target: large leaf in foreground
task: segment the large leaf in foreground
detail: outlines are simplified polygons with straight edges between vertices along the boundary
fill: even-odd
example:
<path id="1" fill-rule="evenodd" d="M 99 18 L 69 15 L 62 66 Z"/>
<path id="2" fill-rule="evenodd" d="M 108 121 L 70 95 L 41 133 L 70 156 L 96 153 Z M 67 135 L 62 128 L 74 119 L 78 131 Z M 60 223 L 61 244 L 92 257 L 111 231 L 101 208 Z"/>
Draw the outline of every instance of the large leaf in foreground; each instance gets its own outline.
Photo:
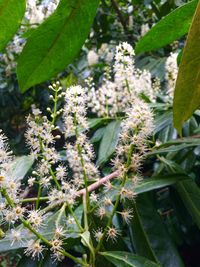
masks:
<path id="1" fill-rule="evenodd" d="M 161 265 L 155 263 L 147 259 L 131 253 L 120 251 L 113 251 L 109 252 L 105 252 L 99 253 L 102 255 L 108 260 L 118 267 L 161 267 Z"/>
<path id="2" fill-rule="evenodd" d="M 157 49 L 169 44 L 175 40 L 176 40 L 181 37 L 188 32 L 195 10 L 197 4 L 197 0 L 188 3 L 176 9 L 169 14 L 158 22 L 158 23 L 149 30 L 145 36 L 140 39 L 136 46 L 136 53 L 140 53 L 149 51 Z"/>
<path id="3" fill-rule="evenodd" d="M 61 0 L 59 5 L 54 13 L 36 29 L 28 39 L 26 44 L 18 61 L 17 74 L 21 91 L 24 92 L 32 86 L 45 81 L 51 78 L 64 70 L 67 65 L 73 61 L 78 54 L 88 34 L 98 7 L 99 0 Z"/>
<path id="4" fill-rule="evenodd" d="M 148 258 L 160 264 L 164 267 L 172 267 L 177 266 L 181 267 L 184 266 L 176 248 L 169 235 L 157 211 L 151 198 L 148 197 L 147 192 L 146 194 L 140 195 L 137 198 L 136 204 L 133 203 L 134 212 L 135 216 L 129 228 L 133 245 L 136 249 L 136 253 L 140 255 Z"/>
<path id="5" fill-rule="evenodd" d="M 23 17 L 25 12 L 26 2 L 25 0 L 0 0 L 0 51 L 2 51 L 10 40 L 13 37 L 17 30 Z"/>
<path id="6" fill-rule="evenodd" d="M 174 102 L 173 106 L 174 110 L 174 124 L 177 129 L 179 133 L 181 133 L 181 129 L 183 122 L 187 120 L 192 114 L 200 105 L 200 40 L 200 3 L 199 1 L 193 20 L 192 25 L 189 32 L 185 48 L 184 49 L 182 58 L 177 79 L 174 97 Z"/>

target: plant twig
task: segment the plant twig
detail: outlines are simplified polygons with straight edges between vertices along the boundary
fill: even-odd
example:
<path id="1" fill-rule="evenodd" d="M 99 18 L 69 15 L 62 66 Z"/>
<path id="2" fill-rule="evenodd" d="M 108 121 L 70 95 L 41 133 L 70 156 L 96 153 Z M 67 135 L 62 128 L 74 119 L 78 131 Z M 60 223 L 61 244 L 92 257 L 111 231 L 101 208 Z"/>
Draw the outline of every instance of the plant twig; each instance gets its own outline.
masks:
<path id="1" fill-rule="evenodd" d="M 112 5 L 116 12 L 123 27 L 125 32 L 127 32 L 128 29 L 127 28 L 126 22 L 121 11 L 118 6 L 117 2 L 115 0 L 111 0 Z"/>

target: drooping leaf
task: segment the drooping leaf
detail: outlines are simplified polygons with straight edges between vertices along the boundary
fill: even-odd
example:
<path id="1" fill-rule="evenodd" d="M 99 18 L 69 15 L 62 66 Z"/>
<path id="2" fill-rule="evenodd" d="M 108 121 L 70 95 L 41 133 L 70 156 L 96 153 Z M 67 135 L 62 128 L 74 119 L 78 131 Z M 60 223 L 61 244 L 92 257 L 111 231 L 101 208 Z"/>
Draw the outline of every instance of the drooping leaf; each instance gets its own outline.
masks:
<path id="1" fill-rule="evenodd" d="M 24 92 L 32 86 L 45 81 L 53 77 L 65 69 L 67 65 L 73 61 L 78 54 L 88 34 L 98 7 L 99 0 L 68 0 L 70 1 L 61 0 L 55 12 L 36 29 L 28 39 L 26 44 L 18 60 L 17 73 L 21 91 Z"/>
<path id="2" fill-rule="evenodd" d="M 180 65 L 176 84 L 174 98 L 173 108 L 174 114 L 173 112 L 174 118 L 174 124 L 180 134 L 181 134 L 181 130 L 183 122 L 187 120 L 200 105 L 200 71 L 199 73 L 200 67 L 200 44 L 199 40 L 200 36 L 200 3 L 199 1 L 193 20 L 187 39 L 185 47 L 183 51 L 182 59 Z"/>
<path id="3" fill-rule="evenodd" d="M 194 221 L 200 229 L 200 190 L 195 182 L 191 180 L 190 181 L 185 180 L 178 183 L 177 182 L 176 188 L 179 194 L 182 199 L 184 204 L 188 211 L 191 215 Z"/>
<path id="4" fill-rule="evenodd" d="M 155 207 L 152 199 L 147 194 L 138 195 L 136 203 L 133 203 L 134 212 L 135 216 L 129 228 L 132 242 L 137 254 L 149 258 L 149 259 L 161 264 L 161 266 L 166 267 L 172 267 L 177 266 L 181 267 L 184 266 L 176 248 L 167 231 L 164 224 L 161 219 Z"/>
<path id="5" fill-rule="evenodd" d="M 108 260 L 118 267 L 161 267 L 161 265 L 155 263 L 143 257 L 138 256 L 128 252 L 122 251 L 111 251 L 109 252 L 101 252 L 100 254 L 102 255 Z"/>
<path id="6" fill-rule="evenodd" d="M 19 27 L 22 19 L 24 15 L 26 6 L 26 1 L 24 0 L 0 0 L 0 51 L 2 51 L 14 35 Z"/>
<path id="7" fill-rule="evenodd" d="M 97 165 L 100 165 L 106 162 L 114 152 L 117 144 L 120 130 L 120 127 L 121 121 L 116 120 L 118 121 L 113 121 L 106 126 L 103 137 L 101 141 L 99 150 L 98 155 Z"/>
<path id="8" fill-rule="evenodd" d="M 157 49 L 163 47 L 168 44 L 169 44 L 174 41 L 181 37 L 188 32 L 195 10 L 198 1 L 194 0 L 176 9 L 169 14 L 165 17 L 161 19 L 158 23 L 149 30 L 146 35 L 141 38 L 137 44 L 135 49 L 136 53 L 141 53 Z"/>

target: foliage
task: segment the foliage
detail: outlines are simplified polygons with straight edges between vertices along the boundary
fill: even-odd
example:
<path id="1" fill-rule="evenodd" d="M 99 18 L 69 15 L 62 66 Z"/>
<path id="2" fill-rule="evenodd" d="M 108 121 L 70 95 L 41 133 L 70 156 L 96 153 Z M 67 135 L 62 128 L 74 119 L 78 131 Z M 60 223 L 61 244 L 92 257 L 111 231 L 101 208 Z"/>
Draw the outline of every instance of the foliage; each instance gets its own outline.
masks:
<path id="1" fill-rule="evenodd" d="M 179 266 L 198 267 L 198 254 L 194 251 L 200 247 L 200 204 L 199 176 L 200 162 L 199 158 L 200 152 L 200 119 L 198 89 L 199 17 L 198 6 L 192 23 L 192 19 L 198 1 L 123 0 L 79 1 L 49 1 L 28 2 L 26 12 L 23 1 L 18 1 L 20 6 L 9 21 L 9 27 L 0 27 L 1 54 L 0 55 L 0 111 L 0 126 L 10 138 L 10 145 L 16 155 L 22 157 L 10 158 L 7 141 L 1 133 L 0 148 L 0 158 L 9 158 L 8 165 L 1 161 L 0 176 L 14 179 L 19 190 L 14 191 L 1 181 L 1 214 L 2 220 L 0 232 L 1 266 L 103 266 Z M 135 121 L 135 114 L 142 109 L 139 117 L 145 124 L 151 117 L 151 113 L 146 114 L 149 109 L 154 113 L 154 129 L 151 137 L 145 139 L 143 164 L 136 165 L 140 141 L 134 138 L 134 150 L 127 151 L 130 142 L 122 130 Z M 87 112 L 80 111 L 78 121 L 72 110 L 77 104 L 74 99 L 73 89 L 79 97 L 82 93 L 81 88 L 85 88 L 86 99 L 77 108 L 88 106 Z M 12 1 L 0 1 L 0 11 L 1 21 L 7 25 L 8 17 L 14 6 Z M 15 217 L 10 224 L 8 215 L 19 207 L 25 209 L 22 216 Z M 119 53 L 124 46 L 125 67 L 121 68 Z M 132 45 L 138 55 L 130 60 L 130 49 L 126 41 Z M 98 184 L 94 178 L 111 182 L 106 184 Z M 41 227 L 34 224 L 36 217 L 42 220 Z M 141 129 L 135 129 L 127 135 L 138 134 Z M 122 197 L 122 192 L 128 193 L 131 199 Z M 32 127 L 38 130 L 38 135 L 34 137 Z M 53 243 L 57 238 L 59 245 L 58 250 Z M 30 216 L 38 209 L 38 216 Z M 80 197 L 84 189 L 86 198 Z M 25 249 L 27 256 L 20 256 Z M 185 43 L 185 36 L 189 29 L 189 34 Z M 72 198 L 73 193 L 81 194 Z M 175 86 L 175 99 L 172 107 Z M 50 82 L 54 85 L 47 89 Z M 130 154 L 133 160 L 130 165 Z M 34 115 L 29 115 L 31 109 Z M 53 81 L 60 80 L 61 84 Z M 40 166 L 47 164 L 45 168 Z"/>
<path id="2" fill-rule="evenodd" d="M 200 20 L 199 9 L 200 11 L 200 4 L 198 4 L 194 18 L 189 32 L 188 37 L 183 53 L 182 59 L 181 61 L 179 74 L 177 80 L 176 88 L 174 98 L 174 124 L 180 133 L 183 122 L 187 120 L 199 106 L 200 102 L 198 101 L 199 97 L 199 74 L 198 57 L 199 43 L 195 36 L 199 36 L 199 27 L 198 27 Z M 188 91 L 188 87 L 190 88 Z"/>

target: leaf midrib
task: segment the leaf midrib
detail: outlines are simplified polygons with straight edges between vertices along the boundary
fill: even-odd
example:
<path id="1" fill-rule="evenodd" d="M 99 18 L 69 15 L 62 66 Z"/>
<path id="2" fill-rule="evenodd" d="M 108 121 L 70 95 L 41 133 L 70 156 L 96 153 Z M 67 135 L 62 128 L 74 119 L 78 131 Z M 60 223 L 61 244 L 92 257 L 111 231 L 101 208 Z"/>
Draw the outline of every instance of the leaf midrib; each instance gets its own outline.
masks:
<path id="1" fill-rule="evenodd" d="M 54 40 L 51 45 L 47 50 L 47 52 L 45 56 L 45 57 L 42 58 L 37 65 L 40 66 L 46 59 L 47 57 L 48 59 L 49 55 L 57 42 L 62 36 L 63 34 L 64 29 L 65 31 L 66 26 L 68 26 L 68 21 L 74 17 L 81 3 L 81 0 L 77 0 L 76 5 L 75 7 L 71 7 L 71 11 L 68 17 L 65 19 L 64 24 L 62 28 L 62 31 L 59 31 L 57 35 L 55 36 Z M 30 80 L 33 75 L 34 77 L 35 72 L 37 72 L 38 67 L 36 67 L 29 77 L 28 81 Z M 23 87 L 24 88 L 26 88 L 26 86 L 28 83 L 27 81 Z"/>

